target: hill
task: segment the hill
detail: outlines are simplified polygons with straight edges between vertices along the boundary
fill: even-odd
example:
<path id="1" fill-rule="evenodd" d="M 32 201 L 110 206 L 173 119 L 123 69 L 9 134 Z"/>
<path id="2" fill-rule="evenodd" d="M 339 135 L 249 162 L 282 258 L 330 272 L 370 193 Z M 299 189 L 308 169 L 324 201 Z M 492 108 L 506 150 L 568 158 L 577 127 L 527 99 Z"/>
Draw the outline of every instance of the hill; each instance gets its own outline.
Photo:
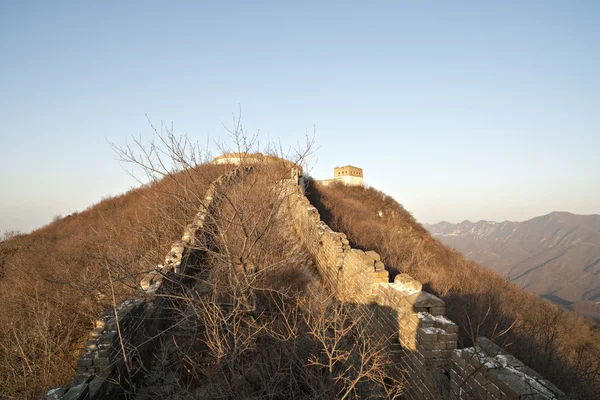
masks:
<path id="1" fill-rule="evenodd" d="M 308 184 L 307 195 L 320 212 L 320 218 L 299 191 L 288 193 L 283 178 L 290 179 L 289 163 L 278 169 L 273 162 L 251 169 L 235 168 L 236 174 L 225 174 L 235 166 L 200 163 L 187 166 L 180 172 L 168 172 L 144 186 L 117 197 L 105 199 L 81 213 L 58 220 L 31 234 L 17 236 L 1 242 L 0 315 L 0 393 L 7 398 L 37 398 L 50 387 L 66 384 L 79 368 L 77 357 L 94 344 L 95 323 L 102 310 L 116 311 L 119 300 L 140 296 L 140 279 L 151 274 L 181 291 L 161 294 L 155 299 L 174 314 L 174 325 L 159 334 L 158 352 L 152 356 L 152 368 L 132 361 L 127 366 L 143 372 L 142 398 L 173 398 L 174 393 L 197 397 L 244 398 L 289 398 L 291 392 L 298 398 L 336 398 L 341 393 L 359 393 L 358 382 L 381 391 L 402 389 L 403 381 L 393 381 L 390 371 L 399 371 L 391 361 L 385 334 L 374 342 L 364 326 L 373 304 L 346 305 L 333 298 L 312 266 L 314 261 L 295 235 L 302 229 L 281 206 L 285 198 L 302 197 L 301 208 L 320 230 L 321 219 L 349 237 L 336 233 L 340 251 L 353 263 L 360 259 L 360 248 L 378 251 L 383 263 L 370 256 L 370 275 L 385 279 L 384 285 L 395 285 L 393 276 L 405 271 L 423 283 L 423 289 L 442 298 L 432 306 L 440 316 L 446 312 L 457 332 L 446 332 L 454 341 L 451 348 L 472 346 L 479 336 L 486 335 L 576 399 L 590 399 L 596 396 L 600 354 L 598 331 L 583 319 L 508 284 L 502 277 L 468 260 L 436 240 L 396 201 L 377 190 L 339 185 L 324 187 Z M 157 267 L 180 243 L 182 236 L 209 198 L 211 207 L 202 211 L 203 229 L 191 248 L 192 272 L 183 272 L 184 285 Z M 447 353 L 447 342 L 437 342 L 438 330 L 424 329 L 429 345 L 442 345 Z M 105 338 L 121 337 L 112 326 L 110 320 L 100 327 Z M 135 355 L 138 349 L 116 344 L 124 353 Z M 405 322 L 392 316 L 392 330 Z M 224 183 L 222 188 L 215 192 L 214 180 Z M 331 261 L 336 272 L 337 249 Z M 358 374 L 356 379 L 346 379 L 349 372 Z M 135 376 L 127 369 L 124 380 Z M 96 364 L 80 366 L 95 370 Z M 324 241 L 314 240 L 318 249 Z M 335 351 L 326 358 L 331 345 Z"/>
<path id="2" fill-rule="evenodd" d="M 459 338 L 460 345 L 470 345 L 476 336 L 482 335 L 492 338 L 512 354 L 565 391 L 570 398 L 596 398 L 600 390 L 598 375 L 600 371 L 600 333 L 597 327 L 574 313 L 562 309 L 506 281 L 502 276 L 466 258 L 462 254 L 438 241 L 408 212 L 391 197 L 372 188 L 352 187 L 337 184 L 329 186 L 312 183 L 307 189 L 310 202 L 317 207 L 324 220 L 334 229 L 346 233 L 354 246 L 377 251 L 392 275 L 399 273 L 407 273 L 423 283 L 423 287 L 445 300 L 448 317 L 460 327 Z"/>
<path id="3" fill-rule="evenodd" d="M 554 212 L 549 214 L 521 222 L 466 221 L 456 224 L 445 222 L 425 226 L 436 238 L 462 252 L 470 259 L 489 267 L 514 283 L 525 289 L 594 319 L 600 322 L 600 215 L 577 215 L 565 212 Z"/>
<path id="4" fill-rule="evenodd" d="M 111 307 L 113 292 L 117 300 L 125 298 L 138 286 L 139 276 L 162 262 L 166 253 L 196 212 L 200 198 L 196 193 L 204 193 L 212 181 L 230 167 L 210 165 L 197 165 L 186 172 L 174 174 L 118 196 L 106 198 L 82 212 L 58 219 L 29 234 L 19 235 L 0 242 L 0 353 L 0 395 L 12 399 L 38 399 L 49 387 L 67 383 L 75 375 L 77 361 L 95 315 Z"/>

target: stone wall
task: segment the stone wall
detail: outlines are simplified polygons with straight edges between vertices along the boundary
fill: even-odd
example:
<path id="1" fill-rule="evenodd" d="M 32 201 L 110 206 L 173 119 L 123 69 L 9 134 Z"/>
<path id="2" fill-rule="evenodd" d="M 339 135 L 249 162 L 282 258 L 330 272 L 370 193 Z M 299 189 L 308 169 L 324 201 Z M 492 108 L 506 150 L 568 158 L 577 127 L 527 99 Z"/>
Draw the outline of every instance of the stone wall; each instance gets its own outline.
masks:
<path id="1" fill-rule="evenodd" d="M 373 334 L 388 338 L 393 358 L 403 372 L 407 387 L 406 399 L 501 399 L 510 398 L 561 399 L 565 396 L 549 382 L 514 358 L 509 356 L 485 338 L 478 339 L 478 347 L 457 350 L 458 326 L 445 317 L 445 303 L 437 297 L 422 290 L 422 284 L 406 274 L 398 274 L 392 283 L 378 253 L 352 248 L 345 234 L 334 231 L 322 221 L 316 208 L 310 204 L 304 193 L 305 186 L 301 174 L 296 171 L 287 186 L 287 205 L 299 237 L 314 259 L 325 284 L 343 301 L 368 305 L 369 315 L 357 316 L 369 318 Z M 489 360 L 491 348 L 497 354 Z M 480 343 L 486 343 L 485 350 Z"/>
<path id="2" fill-rule="evenodd" d="M 300 239 L 314 258 L 319 272 L 327 286 L 336 293 L 337 297 L 342 300 L 362 304 L 372 303 L 376 298 L 379 283 L 387 283 L 389 279 L 389 274 L 377 253 L 372 251 L 365 252 L 358 249 L 352 249 L 345 234 L 333 231 L 330 227 L 320 220 L 320 216 L 316 208 L 311 205 L 305 196 L 301 184 L 296 183 L 297 179 L 291 179 L 286 189 L 287 204 L 288 210 Z"/>
<path id="3" fill-rule="evenodd" d="M 394 357 L 398 361 L 407 381 L 409 398 L 421 399 L 438 398 L 440 391 L 449 391 L 449 383 L 444 374 L 444 368 L 449 365 L 451 353 L 457 346 L 457 326 L 445 318 L 445 303 L 435 296 L 422 291 L 422 284 L 405 274 L 398 275 L 393 283 L 389 282 L 389 273 L 382 262 L 379 254 L 373 251 L 365 251 L 352 248 L 345 234 L 334 231 L 322 221 L 316 208 L 310 204 L 301 187 L 292 179 L 287 191 L 288 207 L 298 234 L 305 247 L 314 258 L 317 268 L 325 283 L 342 301 L 369 306 L 362 318 L 370 318 L 373 333 L 388 340 Z"/>
<path id="4" fill-rule="evenodd" d="M 452 352 L 450 369 L 451 389 L 454 398 L 467 399 L 507 398 L 512 399 L 565 399 L 564 394 L 550 382 L 496 345 L 485 337 L 479 337 L 476 342 L 476 346 L 463 349 L 457 349 Z"/>
<path id="5" fill-rule="evenodd" d="M 471 399 L 563 399 L 565 395 L 549 382 L 485 338 L 480 338 L 473 348 L 457 349 L 458 327 L 445 317 L 445 303 L 437 297 L 422 290 L 422 284 L 406 274 L 400 274 L 390 283 L 389 274 L 377 253 L 352 248 L 346 235 L 334 231 L 321 220 L 317 209 L 310 204 L 304 193 L 305 185 L 299 169 L 293 169 L 291 179 L 285 181 L 285 205 L 301 242 L 313 257 L 324 283 L 343 301 L 363 305 L 357 318 L 369 318 L 371 333 L 389 341 L 389 350 L 407 382 L 406 399 L 444 399 L 448 398 Z M 198 247 L 210 208 L 214 206 L 218 185 L 231 183 L 243 169 L 239 168 L 219 178 L 211 185 L 193 222 L 186 227 L 180 240 L 175 243 L 163 262 L 141 280 L 142 294 L 139 298 L 125 301 L 100 316 L 89 336 L 85 352 L 79 360 L 75 379 L 69 386 L 50 390 L 43 399 L 93 400 L 122 398 L 143 376 L 141 367 L 151 361 L 155 347 L 154 338 L 171 323 L 167 298 L 160 293 L 171 293 L 185 283 L 187 266 L 195 262 L 193 249 Z"/>
<path id="6" fill-rule="evenodd" d="M 207 214 L 214 205 L 218 186 L 231 183 L 242 171 L 241 167 L 221 176 L 211 184 L 192 223 L 187 225 L 180 240 L 176 241 L 165 258 L 164 264 L 160 265 L 145 275 L 140 284 L 142 290 L 138 298 L 123 301 L 97 318 L 85 347 L 85 352 L 78 360 L 76 376 L 72 383 L 64 387 L 52 389 L 44 396 L 42 400 L 88 400 L 125 398 L 127 393 L 143 378 L 143 371 L 152 361 L 158 336 L 171 322 L 169 299 L 161 294 L 171 294 L 187 282 L 186 268 L 198 260 L 198 242 L 204 239 L 203 231 Z M 251 166 L 243 169 L 250 170 Z"/>
<path id="7" fill-rule="evenodd" d="M 391 348 L 395 361 L 399 362 L 407 384 L 407 397 L 419 399 L 431 399 L 440 398 L 439 394 L 448 392 L 449 384 L 444 373 L 448 365 L 452 350 L 456 349 L 458 328 L 454 323 L 445 318 L 445 304 L 441 299 L 422 290 L 422 284 L 405 274 L 396 275 L 394 283 L 381 283 L 378 288 L 377 311 L 373 324 L 377 324 L 377 331 L 392 335 L 393 341 Z"/>

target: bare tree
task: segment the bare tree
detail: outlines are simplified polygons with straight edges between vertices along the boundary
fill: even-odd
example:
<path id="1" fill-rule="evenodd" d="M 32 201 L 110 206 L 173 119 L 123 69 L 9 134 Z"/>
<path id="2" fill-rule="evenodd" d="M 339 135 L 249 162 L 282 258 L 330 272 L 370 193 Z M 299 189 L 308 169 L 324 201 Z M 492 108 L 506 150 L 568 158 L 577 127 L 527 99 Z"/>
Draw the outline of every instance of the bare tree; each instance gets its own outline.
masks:
<path id="1" fill-rule="evenodd" d="M 210 204 L 204 197 L 207 180 L 197 163 L 203 150 L 185 138 L 177 138 L 171 130 L 154 130 L 154 139 L 146 145 L 137 139 L 133 147 L 116 149 L 121 161 L 141 167 L 147 180 L 167 179 L 185 194 L 176 196 L 178 207 L 201 207 L 206 213 L 202 230 L 188 250 L 195 258 L 195 264 L 184 271 L 187 280 L 176 296 L 169 294 L 169 306 L 175 315 L 173 326 L 161 333 L 163 339 L 154 364 L 146 368 L 156 385 L 148 384 L 139 390 L 156 398 L 186 397 L 221 398 L 398 398 L 403 386 L 388 376 L 391 366 L 384 345 L 369 336 L 362 323 L 353 322 L 350 306 L 337 303 L 320 287 L 312 261 L 300 244 L 285 212 L 288 181 L 292 170 L 307 164 L 312 154 L 313 140 L 307 136 L 303 147 L 283 152 L 281 145 L 258 142 L 258 135 L 249 135 L 244 131 L 239 117 L 235 118 L 229 133 L 233 143 L 230 147 L 220 144 L 221 151 L 233 151 L 228 169 L 237 172 L 212 185 Z M 165 390 L 166 375 L 170 383 Z"/>

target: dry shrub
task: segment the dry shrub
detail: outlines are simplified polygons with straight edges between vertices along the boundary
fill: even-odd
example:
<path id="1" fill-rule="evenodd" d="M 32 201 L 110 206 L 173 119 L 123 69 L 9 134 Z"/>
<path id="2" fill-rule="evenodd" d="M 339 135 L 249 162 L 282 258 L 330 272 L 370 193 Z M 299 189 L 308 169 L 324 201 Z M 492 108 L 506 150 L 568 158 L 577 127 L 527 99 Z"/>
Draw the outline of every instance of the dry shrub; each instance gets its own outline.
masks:
<path id="1" fill-rule="evenodd" d="M 204 398 L 213 396 L 231 398 L 398 398 L 402 385 L 389 377 L 392 366 L 383 343 L 367 335 L 352 306 L 336 302 L 320 288 L 307 253 L 300 247 L 280 208 L 285 199 L 280 180 L 290 176 L 290 168 L 310 151 L 306 148 L 291 164 L 269 155 L 251 171 L 244 169 L 236 181 L 222 187 L 215 196 L 217 206 L 209 210 L 202 238 L 190 255 L 197 262 L 183 279 L 175 300 L 169 292 L 156 299 L 175 313 L 174 324 L 158 335 L 162 346 L 156 350 L 153 364 L 140 366 L 146 377 L 143 387 L 132 388 L 137 394 L 158 398 Z M 18 236 L 0 243 L 1 270 L 0 299 L 4 306 L 0 311 L 0 397 L 37 399 L 51 387 L 68 383 L 75 374 L 75 364 L 95 317 L 111 305 L 113 290 L 117 301 L 134 295 L 141 275 L 160 263 L 174 241 L 180 238 L 184 226 L 192 220 L 212 180 L 233 167 L 208 165 L 195 157 L 197 148 L 169 133 L 163 137 L 156 132 L 156 142 L 132 148 L 116 149 L 122 160 L 140 166 L 149 184 L 120 196 L 108 198 L 80 213 L 56 221 L 28 235 Z M 238 122 L 233 133 L 238 152 L 249 152 L 254 140 L 247 141 Z M 123 351 L 138 351 L 123 347 Z"/>
<path id="2" fill-rule="evenodd" d="M 218 205 L 208 215 L 206 237 L 196 250 L 204 254 L 204 268 L 195 275 L 195 284 L 184 288 L 175 318 L 176 329 L 165 332 L 161 354 L 169 354 L 169 360 L 152 365 L 150 383 L 140 390 L 151 398 L 305 399 L 398 398 L 403 386 L 390 377 L 392 366 L 385 341 L 371 337 L 366 331 L 367 321 L 356 318 L 358 306 L 339 303 L 322 289 L 309 256 L 299 243 L 282 207 L 286 194 L 280 180 L 290 177 L 290 164 L 279 165 L 268 162 L 254 165 L 251 171 L 243 170 L 235 182 L 219 189 L 215 195 Z"/>
<path id="3" fill-rule="evenodd" d="M 173 242 L 179 238 L 183 229 L 198 209 L 198 199 L 203 196 L 211 181 L 232 167 L 200 164 L 186 173 L 174 173 L 119 196 L 107 198 L 82 212 L 65 217 L 26 235 L 13 235 L 0 243 L 0 328 L 0 397 L 19 399 L 37 399 L 51 387 L 68 383 L 75 376 L 76 362 L 95 317 L 111 305 L 106 267 L 110 265 L 113 275 L 116 295 L 120 299 L 130 296 L 137 287 L 139 275 L 161 263 Z"/>
<path id="4" fill-rule="evenodd" d="M 372 188 L 353 187 L 340 184 L 323 186 L 311 181 L 308 190 L 309 199 L 319 210 L 323 219 L 335 230 L 346 233 L 354 246 L 379 252 L 392 277 L 399 272 L 408 273 L 423 283 L 426 290 L 436 294 L 446 301 L 447 316 L 460 326 L 460 341 L 468 347 L 479 334 L 493 338 L 509 352 L 564 390 L 570 397 L 580 399 L 597 398 L 600 391 L 600 333 L 595 325 L 575 314 L 516 287 L 494 272 L 471 261 L 465 259 L 463 255 L 434 239 L 403 207 L 390 197 Z"/>

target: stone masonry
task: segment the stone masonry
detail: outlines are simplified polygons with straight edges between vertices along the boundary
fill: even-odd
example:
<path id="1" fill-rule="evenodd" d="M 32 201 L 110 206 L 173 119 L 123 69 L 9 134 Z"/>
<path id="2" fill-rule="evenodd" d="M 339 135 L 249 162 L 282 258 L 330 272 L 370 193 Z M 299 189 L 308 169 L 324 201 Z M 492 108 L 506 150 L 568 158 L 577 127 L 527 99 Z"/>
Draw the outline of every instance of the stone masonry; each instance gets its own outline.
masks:
<path id="1" fill-rule="evenodd" d="M 406 399 L 564 399 L 564 394 L 548 381 L 502 350 L 486 338 L 479 338 L 476 348 L 457 349 L 458 326 L 445 317 L 445 303 L 437 297 L 422 290 L 422 284 L 406 274 L 398 274 L 393 282 L 389 282 L 389 275 L 378 253 L 351 248 L 346 234 L 335 232 L 321 220 L 317 209 L 311 205 L 304 193 L 305 185 L 301 171 L 293 171 L 287 187 L 287 206 L 301 241 L 314 258 L 318 269 L 326 285 L 330 287 L 340 300 L 369 306 L 369 315 L 362 316 L 370 319 L 373 333 L 390 339 L 390 350 L 403 371 L 407 386 Z"/>
<path id="2" fill-rule="evenodd" d="M 364 305 L 358 318 L 369 318 L 371 334 L 387 339 L 392 356 L 403 372 L 407 387 L 405 398 L 413 399 L 565 399 L 564 394 L 541 376 L 485 338 L 479 338 L 473 348 L 457 349 L 458 326 L 445 317 L 445 303 L 437 297 L 422 290 L 422 284 L 406 274 L 398 274 L 392 283 L 379 254 L 352 248 L 346 235 L 334 231 L 321 220 L 317 209 L 310 204 L 304 193 L 305 185 L 300 169 L 292 169 L 291 179 L 284 180 L 286 191 L 286 207 L 301 242 L 313 257 L 323 281 L 341 301 Z M 143 294 L 140 298 L 124 301 L 98 318 L 85 346 L 85 352 L 79 360 L 76 377 L 70 385 L 50 390 L 43 399 L 81 400 L 114 399 L 124 398 L 129 388 L 133 387 L 140 378 L 139 367 L 151 361 L 154 349 L 153 338 L 169 324 L 170 316 L 163 297 L 156 294 L 171 292 L 185 279 L 186 262 L 195 243 L 203 238 L 202 232 L 209 209 L 214 205 L 217 185 L 230 184 L 242 170 L 239 168 L 222 176 L 211 185 L 193 222 L 187 226 L 180 240 L 174 243 L 164 262 L 146 275 L 141 282 Z"/>

